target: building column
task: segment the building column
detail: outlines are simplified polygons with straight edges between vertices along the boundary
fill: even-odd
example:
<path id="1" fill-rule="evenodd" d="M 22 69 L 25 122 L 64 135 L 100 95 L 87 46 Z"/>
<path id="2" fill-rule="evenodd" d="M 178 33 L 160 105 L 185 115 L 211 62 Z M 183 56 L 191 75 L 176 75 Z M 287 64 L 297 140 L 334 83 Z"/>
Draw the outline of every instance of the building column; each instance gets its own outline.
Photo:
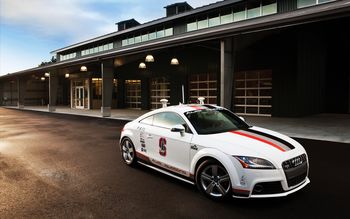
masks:
<path id="1" fill-rule="evenodd" d="M 231 109 L 232 102 L 233 84 L 233 47 L 232 38 L 226 38 L 222 40 L 221 39 L 220 46 L 220 105 L 228 109 Z"/>
<path id="2" fill-rule="evenodd" d="M 17 106 L 19 109 L 23 109 L 24 107 L 24 103 L 26 87 L 26 82 L 24 78 L 17 77 L 17 96 L 18 94 L 17 101 Z"/>
<path id="3" fill-rule="evenodd" d="M 117 102 L 118 108 L 125 108 L 125 80 L 122 78 L 118 78 L 117 81 L 118 85 L 117 86 L 117 93 L 118 97 L 117 98 Z"/>
<path id="4" fill-rule="evenodd" d="M 141 109 L 144 110 L 149 110 L 150 108 L 150 82 L 149 78 L 142 78 L 141 83 Z"/>
<path id="5" fill-rule="evenodd" d="M 49 96 L 48 111 L 51 112 L 52 112 L 56 111 L 57 97 L 58 79 L 58 71 L 56 70 L 52 70 L 49 74 L 48 81 L 49 79 Z"/>
<path id="6" fill-rule="evenodd" d="M 350 113 L 350 52 L 348 55 L 348 113 Z"/>
<path id="7" fill-rule="evenodd" d="M 5 102 L 4 87 L 4 83 L 1 83 L 0 81 L 0 99 L 1 97 L 0 102 L 0 106 L 1 106 L 5 105 L 4 100 Z"/>
<path id="8" fill-rule="evenodd" d="M 110 117 L 111 115 L 112 94 L 113 82 L 114 75 L 113 74 L 113 60 L 109 60 L 101 62 L 101 66 L 102 84 L 102 102 L 101 111 L 102 117 Z"/>

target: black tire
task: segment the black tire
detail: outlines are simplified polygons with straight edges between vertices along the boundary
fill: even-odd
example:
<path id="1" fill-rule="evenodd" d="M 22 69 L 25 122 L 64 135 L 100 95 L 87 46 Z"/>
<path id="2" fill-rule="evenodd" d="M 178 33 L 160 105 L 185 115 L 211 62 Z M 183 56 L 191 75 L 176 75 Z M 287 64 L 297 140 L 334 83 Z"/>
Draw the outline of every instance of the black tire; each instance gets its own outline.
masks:
<path id="1" fill-rule="evenodd" d="M 197 169 L 195 178 L 197 187 L 202 193 L 211 199 L 218 201 L 220 201 L 228 198 L 231 194 L 232 189 L 229 175 L 227 171 L 222 164 L 217 161 L 212 159 L 208 159 L 201 163 Z"/>
<path id="2" fill-rule="evenodd" d="M 134 146 L 130 138 L 124 138 L 121 143 L 120 145 L 120 149 L 121 155 L 123 162 L 129 166 L 135 166 L 137 162 L 136 151 Z"/>

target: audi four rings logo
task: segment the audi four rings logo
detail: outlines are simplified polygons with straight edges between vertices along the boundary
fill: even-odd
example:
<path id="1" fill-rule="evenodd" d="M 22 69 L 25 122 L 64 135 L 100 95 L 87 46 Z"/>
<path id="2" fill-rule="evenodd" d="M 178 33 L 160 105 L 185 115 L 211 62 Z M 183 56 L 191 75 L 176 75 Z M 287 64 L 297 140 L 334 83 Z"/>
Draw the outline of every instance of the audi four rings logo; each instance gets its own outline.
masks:
<path id="1" fill-rule="evenodd" d="M 298 166 L 303 163 L 302 159 L 299 157 L 298 157 L 292 160 L 293 167 L 294 166 Z"/>

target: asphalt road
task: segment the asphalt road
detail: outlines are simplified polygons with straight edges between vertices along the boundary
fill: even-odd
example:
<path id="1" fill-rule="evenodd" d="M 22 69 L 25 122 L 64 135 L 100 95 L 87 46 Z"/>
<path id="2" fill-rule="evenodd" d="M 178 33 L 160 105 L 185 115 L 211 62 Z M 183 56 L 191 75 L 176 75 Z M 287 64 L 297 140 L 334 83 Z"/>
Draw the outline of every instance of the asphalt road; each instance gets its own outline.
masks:
<path id="1" fill-rule="evenodd" d="M 13 110 L 0 108 L 0 218 L 349 218 L 350 175 L 349 166 L 350 144 L 337 143 L 300 139 L 296 139 L 303 144 L 308 152 L 311 164 L 310 174 L 311 184 L 301 191 L 285 198 L 249 200 L 234 199 L 219 203 L 209 200 L 199 193 L 195 187 L 143 167 L 131 168 L 123 164 L 117 148 L 122 121 Z"/>

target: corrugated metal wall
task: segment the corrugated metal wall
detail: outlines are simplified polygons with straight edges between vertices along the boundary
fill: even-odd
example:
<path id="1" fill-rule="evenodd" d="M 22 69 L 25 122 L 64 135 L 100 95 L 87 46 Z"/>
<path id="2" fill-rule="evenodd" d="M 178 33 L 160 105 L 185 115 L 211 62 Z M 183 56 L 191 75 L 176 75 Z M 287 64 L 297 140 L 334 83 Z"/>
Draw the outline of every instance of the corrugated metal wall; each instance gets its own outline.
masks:
<path id="1" fill-rule="evenodd" d="M 297 0 L 277 0 L 277 8 L 278 6 L 277 10 L 279 14 L 280 13 L 292 11 L 297 9 Z"/>

